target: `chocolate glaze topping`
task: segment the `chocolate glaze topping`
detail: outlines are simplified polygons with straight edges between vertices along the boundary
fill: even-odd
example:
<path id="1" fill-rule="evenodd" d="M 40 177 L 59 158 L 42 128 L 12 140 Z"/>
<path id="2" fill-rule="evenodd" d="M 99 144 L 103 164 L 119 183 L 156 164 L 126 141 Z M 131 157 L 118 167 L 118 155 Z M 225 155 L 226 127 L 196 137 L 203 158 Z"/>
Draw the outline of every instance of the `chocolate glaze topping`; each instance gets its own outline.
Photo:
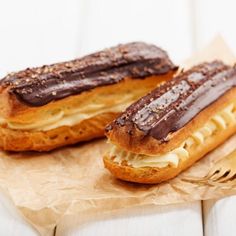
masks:
<path id="1" fill-rule="evenodd" d="M 111 125 L 107 127 L 107 131 L 113 129 L 113 125 L 124 126 L 134 125 L 146 135 L 150 135 L 155 138 L 161 141 L 168 141 L 168 134 L 177 131 L 192 119 L 202 110 L 208 106 L 230 89 L 236 85 L 236 68 L 230 67 L 225 65 L 219 61 L 212 61 L 214 62 L 200 64 L 187 71 L 180 74 L 172 80 L 157 88 L 141 99 L 132 105 L 115 121 Z"/>
<path id="2" fill-rule="evenodd" d="M 15 94 L 18 99 L 30 106 L 42 106 L 52 101 L 64 98 L 71 95 L 80 93 L 96 87 L 117 83 L 126 77 L 141 78 L 152 75 L 157 75 L 164 74 L 176 68 L 169 59 L 167 53 L 156 46 L 138 42 L 116 46 L 112 48 L 89 55 L 82 58 L 67 62 L 54 64 L 52 65 L 29 69 L 16 73 L 10 74 L 3 79 L 0 83 L 1 86 L 10 86 L 10 93 Z"/>

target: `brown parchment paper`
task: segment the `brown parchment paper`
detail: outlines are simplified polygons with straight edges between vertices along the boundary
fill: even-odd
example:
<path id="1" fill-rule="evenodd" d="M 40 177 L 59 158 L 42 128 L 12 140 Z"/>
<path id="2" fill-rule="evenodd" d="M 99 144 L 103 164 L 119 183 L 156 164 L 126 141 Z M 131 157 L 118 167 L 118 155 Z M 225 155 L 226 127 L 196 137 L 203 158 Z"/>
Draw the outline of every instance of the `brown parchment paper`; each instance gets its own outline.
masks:
<path id="1" fill-rule="evenodd" d="M 122 208 L 154 204 L 159 205 L 173 204 L 188 201 L 201 200 L 222 197 L 227 195 L 236 194 L 236 185 L 211 186 L 195 182 L 193 183 L 185 180 L 194 177 L 203 177 L 215 163 L 219 159 L 224 157 L 236 148 L 236 135 L 228 140 L 221 146 L 209 154 L 189 169 L 171 181 L 158 185 L 141 185 L 123 182 L 115 179 L 110 174 L 103 166 L 102 156 L 107 146 L 105 139 L 99 140 L 84 144 L 65 148 L 44 154 L 32 152 L 20 154 L 0 152 L 0 187 L 3 193 L 9 197 L 13 203 L 25 218 L 43 235 L 52 235 L 53 230 L 62 217 L 77 215 L 91 215 L 97 212 L 104 212 L 111 211 Z M 219 58 L 228 63 L 232 63 L 236 61 L 234 56 L 220 37 L 217 37 L 208 47 L 184 63 L 184 67 L 188 67 L 196 63 Z"/>

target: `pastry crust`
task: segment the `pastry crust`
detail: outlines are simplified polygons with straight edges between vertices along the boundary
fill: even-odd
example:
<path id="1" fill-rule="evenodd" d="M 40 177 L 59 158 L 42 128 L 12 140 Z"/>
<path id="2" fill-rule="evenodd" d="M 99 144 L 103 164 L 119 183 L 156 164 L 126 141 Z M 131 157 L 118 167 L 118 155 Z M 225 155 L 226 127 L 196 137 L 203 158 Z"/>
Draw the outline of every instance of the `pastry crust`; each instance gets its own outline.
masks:
<path id="1" fill-rule="evenodd" d="M 229 67 L 220 62 L 213 62 L 211 63 L 203 63 L 184 73 L 154 90 L 126 109 L 126 111 L 110 124 L 106 128 L 106 135 L 112 146 L 119 150 L 119 152 L 113 152 L 111 148 L 104 158 L 105 167 L 117 178 L 128 181 L 147 184 L 158 183 L 171 179 L 193 164 L 209 152 L 221 144 L 228 138 L 236 132 L 236 69 Z M 177 128 L 176 124 L 180 124 L 184 120 L 185 123 L 175 131 L 167 133 L 167 136 L 162 135 L 172 127 Z M 177 158 L 178 163 L 171 162 L 169 158 Z M 183 151 L 185 155 L 175 153 L 180 149 Z M 194 115 L 195 103 L 199 112 Z M 164 139 L 158 139 L 155 135 L 164 136 Z M 158 133 L 150 133 L 156 129 L 158 127 Z M 173 89 L 177 85 L 180 90 Z M 141 130 L 142 126 L 147 130 Z M 174 94 L 169 92 L 174 90 Z M 207 93 L 202 93 L 202 91 L 207 91 Z M 182 107 L 178 111 L 177 107 Z M 186 117 L 190 120 L 182 119 Z M 154 124 L 152 127 L 150 121 Z M 177 99 L 173 99 L 176 95 Z M 174 114 L 171 118 L 170 114 Z M 163 125 L 161 129 L 159 125 Z M 149 112 L 144 113 L 144 110 Z M 162 165 L 158 164 L 160 161 Z"/>
<path id="2" fill-rule="evenodd" d="M 1 127 L 0 132 L 1 139 L 0 140 L 0 146 L 3 150 L 20 151 L 26 151 L 30 150 L 39 151 L 49 151 L 59 147 L 67 145 L 74 144 L 78 142 L 90 140 L 92 138 L 98 138 L 104 136 L 104 129 L 105 125 L 115 118 L 118 115 L 115 113 L 104 113 L 83 121 L 77 125 L 71 126 L 64 126 L 51 130 L 43 132 L 41 131 L 32 131 L 34 132 L 14 130 Z"/>
<path id="3" fill-rule="evenodd" d="M 126 165 L 120 165 L 112 160 L 111 157 L 106 155 L 104 158 L 104 163 L 106 168 L 116 177 L 120 179 L 133 182 L 150 184 L 159 183 L 170 179 L 176 176 L 184 170 L 191 166 L 209 152 L 224 142 L 228 138 L 236 132 L 236 122 L 230 126 L 226 129 L 207 139 L 205 143 L 197 148 L 195 147 L 188 149 L 190 157 L 184 160 L 180 160 L 179 167 L 169 166 L 162 168 L 148 167 L 136 168 Z M 164 146 L 158 145 L 160 151 L 165 152 L 178 146 L 182 141 L 188 137 L 187 135 L 192 134 L 204 123 L 217 111 L 229 104 L 234 103 L 236 108 L 236 89 L 232 89 L 232 90 L 219 100 L 211 106 L 202 111 L 199 115 L 194 118 L 188 125 L 178 132 L 182 134 L 174 138 L 176 142 L 172 141 L 171 144 L 169 143 Z M 125 138 L 122 136 L 116 136 L 119 137 L 119 142 Z M 154 150 L 150 148 L 150 153 L 154 154 Z M 143 146 L 142 142 L 140 142 L 139 145 Z M 192 130 L 189 132 L 186 130 Z M 146 146 L 144 150 L 147 150 Z"/>
<path id="4" fill-rule="evenodd" d="M 165 51 L 153 45 L 138 42 L 121 45 L 92 54 L 86 56 L 72 61 L 60 63 L 29 69 L 8 75 L 0 81 L 0 148 L 4 150 L 13 151 L 26 151 L 30 150 L 39 151 L 47 151 L 63 146 L 93 139 L 104 135 L 104 126 L 109 123 L 129 105 L 160 84 L 172 78 L 177 69 L 171 61 Z"/>
<path id="5" fill-rule="evenodd" d="M 123 149 L 134 153 L 150 155 L 163 154 L 172 150 L 178 147 L 186 138 L 192 134 L 198 129 L 204 125 L 208 119 L 216 113 L 216 111 L 221 109 L 225 107 L 229 104 L 236 101 L 236 88 L 232 89 L 215 102 L 208 107 L 202 111 L 194 118 L 183 127 L 177 131 L 168 136 L 169 140 L 166 142 L 162 142 L 148 135 L 144 135 L 137 127 L 133 126 L 131 128 L 127 126 L 120 127 L 115 125 L 112 130 L 106 133 L 107 137 L 109 138 L 110 142 Z M 132 135 L 128 135 L 131 129 Z"/>
<path id="6" fill-rule="evenodd" d="M 158 83 L 162 83 L 172 77 L 173 71 L 163 76 L 152 76 L 144 79 L 136 80 L 129 78 L 124 79 L 122 82 L 114 85 L 99 87 L 81 94 L 68 97 L 64 99 L 53 102 L 41 107 L 28 107 L 13 97 L 7 99 L 8 93 L 4 93 L 0 94 L 1 104 L 0 114 L 5 117 L 8 121 L 15 122 L 22 124 L 31 122 L 32 123 L 36 123 L 46 118 L 50 119 L 51 115 L 59 110 L 65 111 L 64 107 L 74 110 L 80 103 L 80 107 L 85 107 L 91 104 L 96 105 L 96 103 L 101 104 L 108 108 L 111 107 L 111 112 L 105 112 L 82 121 L 75 125 L 59 127 L 51 130 L 42 131 L 32 130 L 21 130 L 11 129 L 2 124 L 0 127 L 0 147 L 2 150 L 17 151 L 25 151 L 29 150 L 40 151 L 48 151 L 63 146 L 104 136 L 104 127 L 108 124 L 120 114 L 120 112 L 112 112 L 112 106 L 116 104 L 116 101 L 121 101 L 127 94 L 130 95 L 127 99 L 127 106 L 152 89 L 158 85 Z M 12 106 L 7 106 L 5 102 L 10 102 Z M 8 109 L 8 112 L 4 111 L 4 107 Z"/>

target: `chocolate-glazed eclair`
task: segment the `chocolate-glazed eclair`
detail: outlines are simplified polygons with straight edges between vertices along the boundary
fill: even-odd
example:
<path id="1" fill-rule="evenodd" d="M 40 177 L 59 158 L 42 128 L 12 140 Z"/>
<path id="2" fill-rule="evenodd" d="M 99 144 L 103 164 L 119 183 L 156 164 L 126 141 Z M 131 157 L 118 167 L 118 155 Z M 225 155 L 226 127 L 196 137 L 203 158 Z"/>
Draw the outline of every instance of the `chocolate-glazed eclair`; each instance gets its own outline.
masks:
<path id="1" fill-rule="evenodd" d="M 129 105 L 159 84 L 171 78 L 177 68 L 171 61 L 165 51 L 155 46 L 139 42 L 121 45 L 108 49 L 71 61 L 29 69 L 8 75 L 0 81 L 0 148 L 4 150 L 19 151 L 29 150 L 44 151 L 51 150 L 58 147 L 103 136 L 105 125 L 109 123 Z"/>
<path id="2" fill-rule="evenodd" d="M 126 111 L 106 127 L 106 134 L 110 143 L 110 148 L 104 158 L 105 167 L 118 178 L 123 180 L 141 183 L 159 183 L 171 179 L 187 168 L 223 142 L 230 136 L 236 132 L 236 68 L 225 65 L 219 61 L 214 61 L 209 63 L 204 63 L 196 66 L 187 71 L 182 72 L 171 80 L 160 86 L 127 108 Z"/>

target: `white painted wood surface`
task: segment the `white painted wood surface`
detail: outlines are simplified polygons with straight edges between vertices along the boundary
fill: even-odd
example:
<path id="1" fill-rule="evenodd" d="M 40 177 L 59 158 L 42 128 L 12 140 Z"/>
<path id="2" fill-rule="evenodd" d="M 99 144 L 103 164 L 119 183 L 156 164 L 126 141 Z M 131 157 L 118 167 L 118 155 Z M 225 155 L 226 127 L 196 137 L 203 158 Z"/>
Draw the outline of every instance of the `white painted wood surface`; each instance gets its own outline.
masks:
<path id="1" fill-rule="evenodd" d="M 201 212 L 201 202 L 196 202 L 192 203 L 166 206 L 149 206 L 140 208 L 118 210 L 118 213 L 114 213 L 103 216 L 98 212 L 96 217 L 88 220 L 84 220 L 82 215 L 79 215 L 70 219 L 63 219 L 57 228 L 57 236 L 91 236 L 95 235 L 104 236 L 108 235 L 119 236 L 123 235 L 132 236 L 140 236 L 147 235 L 149 236 L 164 235 L 199 236 L 203 235 L 202 220 L 200 212 Z"/>
<path id="2" fill-rule="evenodd" d="M 86 6 L 86 19 L 84 22 L 84 29 L 82 37 L 82 41 L 80 50 L 80 54 L 84 54 L 90 52 L 110 46 L 129 41 L 138 41 L 140 40 L 153 43 L 166 49 L 174 60 L 181 61 L 191 54 L 192 50 L 192 41 L 191 22 L 190 5 L 189 0 L 180 0 L 176 1 L 168 0 L 162 1 L 158 0 L 138 0 L 140 1 L 126 0 L 113 1 L 109 0 L 88 0 Z"/>
<path id="3" fill-rule="evenodd" d="M 8 198 L 2 194 L 0 194 L 0 235 L 3 236 L 21 236 L 19 235 L 26 236 L 34 236 L 38 235 L 37 231 L 25 221 Z"/>
<path id="4" fill-rule="evenodd" d="M 204 226 L 205 236 L 235 236 L 236 234 L 236 223 L 235 225 L 236 219 L 236 196 L 230 196 L 232 197 L 222 198 L 224 199 L 206 201 L 203 203 L 204 221 Z"/>
<path id="5" fill-rule="evenodd" d="M 31 0 L 9 0 L 0 2 L 0 77 L 8 72 L 44 64 L 71 59 L 78 56 L 123 42 L 141 40 L 154 43 L 166 49 L 177 64 L 189 56 L 193 51 L 200 48 L 210 41 L 215 34 L 220 33 L 226 38 L 232 48 L 236 51 L 236 33 L 234 25 L 236 18 L 235 12 L 236 2 L 232 0 L 180 0 L 176 1 L 170 0 L 122 0 L 118 1 L 112 0 Z M 204 230 L 206 236 L 214 236 L 235 235 L 236 229 L 235 219 L 236 213 L 236 196 L 216 201 L 206 201 L 203 205 L 204 212 L 201 211 L 201 202 L 188 203 L 177 206 L 143 208 L 120 212 L 118 216 L 112 217 L 107 216 L 103 219 L 88 220 L 82 224 L 78 225 L 81 216 L 77 216 L 72 219 L 65 219 L 57 226 L 57 235 L 79 236 L 100 235 L 185 235 L 203 235 L 202 212 L 204 216 Z M 37 235 L 36 231 L 21 218 L 5 197 L 0 196 L 0 235 L 9 236 L 17 235 L 32 236 Z"/>
<path id="6" fill-rule="evenodd" d="M 74 58 L 76 56 L 79 46 L 80 31 L 82 23 L 81 19 L 84 5 L 84 1 L 71 0 L 68 2 L 64 0 L 39 0 L 23 0 L 19 1 L 15 0 L 9 0 L 7 1 L 0 1 L 0 30 L 1 34 L 0 41 L 0 74 L 2 75 L 9 72 L 29 67 L 61 61 Z"/>

